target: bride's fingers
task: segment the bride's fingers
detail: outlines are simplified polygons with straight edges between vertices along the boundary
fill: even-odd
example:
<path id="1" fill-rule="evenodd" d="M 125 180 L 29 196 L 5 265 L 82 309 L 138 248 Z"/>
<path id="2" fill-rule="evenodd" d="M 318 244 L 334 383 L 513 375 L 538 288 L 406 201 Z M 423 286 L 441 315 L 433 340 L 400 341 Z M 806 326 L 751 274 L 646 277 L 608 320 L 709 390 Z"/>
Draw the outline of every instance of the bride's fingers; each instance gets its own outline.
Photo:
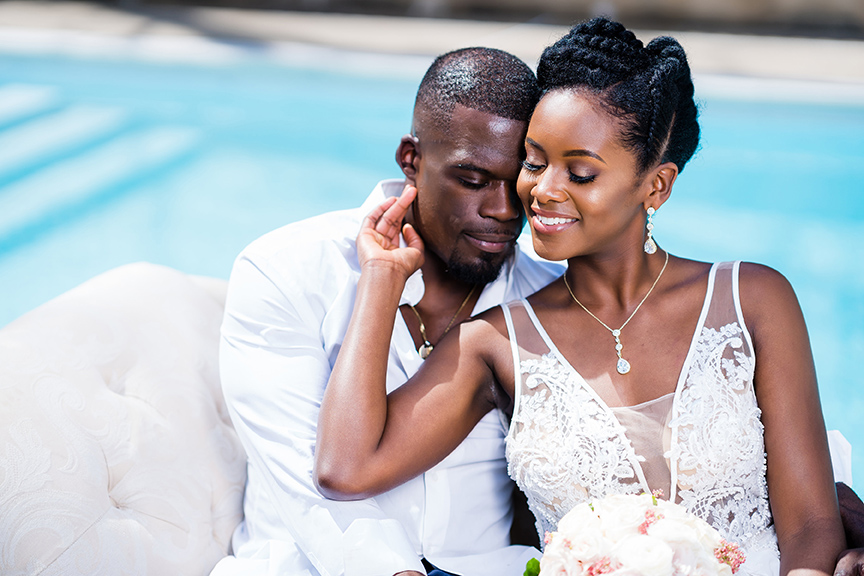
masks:
<path id="1" fill-rule="evenodd" d="M 416 249 L 422 253 L 424 245 L 422 240 L 411 224 L 404 224 L 402 231 L 403 236 L 408 247 Z"/>
<path id="2" fill-rule="evenodd" d="M 395 199 L 395 202 L 387 208 L 382 216 L 378 221 L 376 225 L 376 230 L 381 233 L 393 238 L 398 235 L 405 215 L 416 197 L 417 189 L 412 185 L 406 185 L 401 195 Z"/>
<path id="3" fill-rule="evenodd" d="M 374 228 L 381 218 L 392 205 L 397 202 L 398 198 L 390 197 L 373 209 L 363 220 L 361 224 L 361 228 Z"/>
<path id="4" fill-rule="evenodd" d="M 397 199 L 397 204 L 401 206 L 405 212 L 408 209 L 416 198 L 418 190 L 415 186 L 410 184 L 406 184 L 401 195 Z"/>

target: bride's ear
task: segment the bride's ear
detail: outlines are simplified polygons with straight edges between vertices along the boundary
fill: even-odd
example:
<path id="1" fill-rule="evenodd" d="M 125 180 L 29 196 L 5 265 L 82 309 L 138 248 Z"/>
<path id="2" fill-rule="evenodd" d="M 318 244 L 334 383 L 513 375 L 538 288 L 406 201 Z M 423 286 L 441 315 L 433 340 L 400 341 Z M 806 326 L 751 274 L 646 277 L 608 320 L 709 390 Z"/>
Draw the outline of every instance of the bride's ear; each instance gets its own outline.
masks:
<path id="1" fill-rule="evenodd" d="M 648 196 L 645 200 L 645 207 L 653 207 L 657 209 L 668 200 L 673 186 L 678 174 L 678 169 L 677 165 L 671 162 L 666 162 L 657 166 L 652 172 L 650 178 L 650 182 L 651 188 Z"/>

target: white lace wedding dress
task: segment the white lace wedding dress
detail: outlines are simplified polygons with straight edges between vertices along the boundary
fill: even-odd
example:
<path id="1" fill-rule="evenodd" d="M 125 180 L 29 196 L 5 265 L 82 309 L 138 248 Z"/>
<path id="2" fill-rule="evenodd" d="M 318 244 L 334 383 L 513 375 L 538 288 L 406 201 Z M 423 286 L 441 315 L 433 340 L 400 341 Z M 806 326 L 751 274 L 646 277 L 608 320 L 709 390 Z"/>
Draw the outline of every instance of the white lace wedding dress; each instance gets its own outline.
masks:
<path id="1" fill-rule="evenodd" d="M 577 504 L 612 494 L 651 492 L 655 488 L 716 528 L 728 540 L 739 544 L 748 558 L 738 574 L 776 576 L 779 572 L 779 557 L 767 493 L 763 431 L 753 386 L 754 362 L 753 346 L 742 315 L 738 295 L 738 263 L 717 263 L 711 269 L 705 301 L 674 393 L 636 406 L 610 408 L 559 352 L 525 299 L 503 307 L 517 372 L 515 408 L 505 446 L 511 475 L 527 496 L 541 538 L 546 531 L 554 531 L 560 518 Z"/>

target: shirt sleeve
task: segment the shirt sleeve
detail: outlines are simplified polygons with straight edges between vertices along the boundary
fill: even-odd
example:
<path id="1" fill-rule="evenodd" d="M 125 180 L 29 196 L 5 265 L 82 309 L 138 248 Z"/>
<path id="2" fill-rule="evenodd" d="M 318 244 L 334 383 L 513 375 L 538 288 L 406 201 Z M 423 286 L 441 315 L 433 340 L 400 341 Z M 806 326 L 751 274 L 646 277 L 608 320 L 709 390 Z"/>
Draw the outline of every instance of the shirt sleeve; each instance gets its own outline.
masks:
<path id="1" fill-rule="evenodd" d="M 319 294 L 303 289 L 304 283 L 296 279 L 291 282 L 242 254 L 236 261 L 229 285 L 220 349 L 220 370 L 225 401 L 235 428 L 246 451 L 248 462 L 248 480 L 245 506 L 247 529 L 250 534 L 267 534 L 266 538 L 292 541 L 322 576 L 377 576 L 409 570 L 425 571 L 401 523 L 385 516 L 373 499 L 349 502 L 328 501 L 319 494 L 311 481 L 318 412 L 331 368 L 320 334 L 326 311 Z M 273 509 L 257 514 L 255 493 L 264 492 L 261 500 Z"/>

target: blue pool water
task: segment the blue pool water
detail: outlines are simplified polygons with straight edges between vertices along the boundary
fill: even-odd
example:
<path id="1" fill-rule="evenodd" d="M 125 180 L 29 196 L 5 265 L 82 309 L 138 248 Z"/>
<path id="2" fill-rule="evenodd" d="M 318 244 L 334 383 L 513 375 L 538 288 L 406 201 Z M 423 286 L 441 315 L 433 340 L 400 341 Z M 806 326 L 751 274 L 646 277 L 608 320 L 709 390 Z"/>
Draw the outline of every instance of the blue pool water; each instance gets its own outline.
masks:
<path id="1" fill-rule="evenodd" d="M 0 53 L 0 325 L 102 271 L 132 261 L 147 260 L 194 273 L 227 278 L 234 256 L 251 240 L 276 226 L 325 211 L 356 206 L 380 178 L 399 176 L 393 156 L 399 137 L 408 130 L 413 95 L 424 67 L 415 65 L 376 72 L 347 68 L 339 72 L 285 65 L 263 58 L 207 64 L 162 63 L 118 58 L 76 58 L 66 54 Z M 855 472 L 864 474 L 864 429 L 858 424 L 864 405 L 858 361 L 864 358 L 864 108 L 864 101 L 830 104 L 785 102 L 723 97 L 702 93 L 703 148 L 678 180 L 672 200 L 656 215 L 656 237 L 670 252 L 706 260 L 742 259 L 766 263 L 784 272 L 796 288 L 810 328 L 827 425 L 841 430 L 853 444 Z"/>

